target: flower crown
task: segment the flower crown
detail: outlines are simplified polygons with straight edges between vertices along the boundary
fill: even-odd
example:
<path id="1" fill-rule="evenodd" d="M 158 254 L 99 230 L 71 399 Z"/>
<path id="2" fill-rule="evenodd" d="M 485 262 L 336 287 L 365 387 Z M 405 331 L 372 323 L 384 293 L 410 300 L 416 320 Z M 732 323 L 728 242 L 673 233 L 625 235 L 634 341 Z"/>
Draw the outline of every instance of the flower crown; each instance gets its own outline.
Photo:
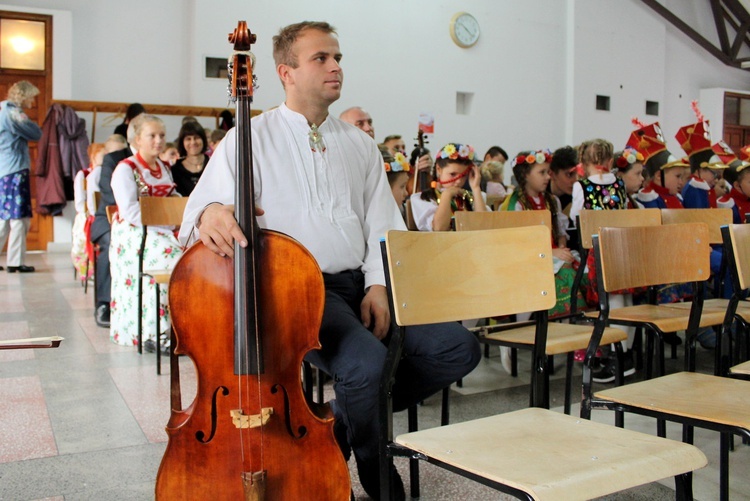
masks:
<path id="1" fill-rule="evenodd" d="M 630 147 L 626 147 L 621 154 L 616 160 L 615 164 L 618 169 L 622 169 L 637 162 L 643 162 L 644 158 L 643 154 Z"/>
<path id="2" fill-rule="evenodd" d="M 436 153 L 436 160 L 441 158 L 455 160 L 461 159 L 462 160 L 469 160 L 473 161 L 475 154 L 474 148 L 467 144 L 449 143 Z"/>
<path id="3" fill-rule="evenodd" d="M 410 172 L 410 165 L 403 153 L 397 151 L 394 156 L 394 161 L 388 162 L 384 162 L 386 172 Z"/>
<path id="4" fill-rule="evenodd" d="M 535 163 L 541 164 L 542 163 L 550 163 L 552 158 L 552 152 L 549 149 L 534 151 L 526 155 L 519 155 L 514 158 L 511 166 L 512 168 L 518 165 L 526 164 L 531 165 Z"/>

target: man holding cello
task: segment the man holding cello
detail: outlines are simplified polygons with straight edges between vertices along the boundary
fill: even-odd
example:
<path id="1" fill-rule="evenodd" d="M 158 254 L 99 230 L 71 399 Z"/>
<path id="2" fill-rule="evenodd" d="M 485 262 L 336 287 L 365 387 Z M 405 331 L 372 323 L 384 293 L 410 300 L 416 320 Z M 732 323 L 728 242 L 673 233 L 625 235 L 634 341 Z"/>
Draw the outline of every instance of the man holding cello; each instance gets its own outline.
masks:
<path id="1" fill-rule="evenodd" d="M 326 292 L 320 335 L 321 349 L 307 353 L 306 359 L 333 377 L 336 402 L 332 405 L 336 420 L 337 438 L 347 460 L 350 448 L 354 453 L 362 486 L 369 496 L 379 500 L 378 433 L 378 387 L 386 353 L 385 340 L 391 325 L 379 240 L 391 229 L 406 229 L 390 191 L 377 145 L 367 134 L 329 115 L 329 106 L 340 97 L 343 80 L 340 49 L 334 28 L 323 22 L 302 22 L 282 28 L 272 41 L 277 74 L 285 90 L 285 103 L 251 120 L 255 192 L 260 226 L 291 235 L 311 252 L 323 272 Z M 400 365 L 393 396 L 394 410 L 402 410 L 467 375 L 479 363 L 480 351 L 475 337 L 457 323 L 412 327 L 406 334 L 405 359 Z M 180 236 L 185 244 L 191 232 L 215 253 L 232 258 L 234 240 L 246 247 L 248 241 L 236 222 L 233 211 L 236 136 L 233 128 L 219 145 L 188 202 Z M 397 479 L 399 497 L 403 499 L 403 484 Z"/>

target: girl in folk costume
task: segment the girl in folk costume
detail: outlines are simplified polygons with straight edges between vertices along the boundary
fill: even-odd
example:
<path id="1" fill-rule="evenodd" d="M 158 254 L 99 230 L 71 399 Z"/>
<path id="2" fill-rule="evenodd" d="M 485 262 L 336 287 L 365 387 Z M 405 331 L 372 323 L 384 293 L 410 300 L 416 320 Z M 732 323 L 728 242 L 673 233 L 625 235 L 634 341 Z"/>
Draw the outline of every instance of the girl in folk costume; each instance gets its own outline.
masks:
<path id="1" fill-rule="evenodd" d="M 571 290 L 580 258 L 567 247 L 567 232 L 568 219 L 561 209 L 559 199 L 547 190 L 550 179 L 550 164 L 552 157 L 550 150 L 539 150 L 537 151 L 521 151 L 512 161 L 512 168 L 518 187 L 504 201 L 499 210 L 513 211 L 522 210 L 549 210 L 552 217 L 552 233 L 553 259 L 556 282 L 557 303 L 549 312 L 550 316 L 569 313 L 571 309 Z M 587 306 L 580 291 L 576 300 L 579 309 Z"/>
<path id="2" fill-rule="evenodd" d="M 393 156 L 383 145 L 381 152 L 384 162 L 384 166 L 389 184 L 395 201 L 403 217 L 406 217 L 404 203 L 409 196 L 408 189 L 409 173 L 411 166 L 403 153 L 398 152 Z"/>
<path id="3" fill-rule="evenodd" d="M 750 157 L 741 160 L 735 156 L 727 144 L 721 141 L 713 146 L 716 157 L 711 159 L 710 162 L 720 162 L 728 166 L 724 173 L 724 177 L 731 187 L 730 192 L 717 200 L 717 206 L 721 208 L 731 208 L 733 211 L 734 224 L 741 224 L 746 222 L 746 214 L 750 213 Z M 742 149 L 740 154 L 743 155 Z"/>
<path id="4" fill-rule="evenodd" d="M 681 193 L 682 197 L 682 203 L 685 208 L 717 208 L 717 194 L 715 190 L 716 183 L 722 179 L 722 172 L 727 166 L 720 162 L 712 162 L 711 159 L 714 155 L 712 148 L 708 122 L 698 108 L 697 101 L 692 101 L 691 106 L 699 122 L 681 127 L 675 136 L 683 149 L 688 155 L 691 174 Z"/>
<path id="5" fill-rule="evenodd" d="M 158 157 L 165 145 L 165 129 L 162 120 L 152 115 L 143 114 L 133 119 L 135 137 L 134 143 L 137 153 L 119 163 L 113 172 L 111 184 L 118 209 L 112 223 L 110 251 L 110 263 L 112 278 L 111 322 L 110 333 L 113 342 L 124 345 L 135 345 L 137 341 L 138 254 L 143 230 L 141 222 L 139 200 L 141 196 L 163 197 L 175 195 L 174 190 L 175 186 L 169 169 Z M 182 250 L 171 228 L 149 226 L 143 258 L 143 269 L 171 269 L 182 254 Z M 156 313 L 154 307 L 155 286 L 152 280 L 144 279 L 142 301 L 142 308 L 144 336 L 152 341 L 155 337 Z M 170 326 L 166 290 L 162 287 L 159 312 L 162 332 L 167 331 Z"/>
<path id="6" fill-rule="evenodd" d="M 683 208 L 679 195 L 686 181 L 688 169 L 688 164 L 676 158 L 667 150 L 663 135 L 658 122 L 647 126 L 633 118 L 633 124 L 640 128 L 631 133 L 627 146 L 643 154 L 646 177 L 646 187 L 638 193 L 636 199 L 647 208 Z"/>
<path id="7" fill-rule="evenodd" d="M 627 208 L 628 196 L 625 181 L 613 173 L 614 155 L 612 142 L 602 139 L 593 139 L 582 143 L 578 148 L 578 156 L 586 176 L 573 186 L 573 198 L 570 217 L 574 218 L 583 210 L 619 210 Z M 592 374 L 592 381 L 603 383 L 614 381 L 616 366 L 613 349 L 610 357 L 603 359 L 600 367 Z M 632 304 L 632 291 L 623 291 L 623 293 L 610 296 L 612 307 L 620 307 Z M 629 339 L 630 343 L 623 343 L 625 358 L 624 374 L 628 376 L 634 374 L 634 366 L 631 352 L 627 351 L 633 339 Z M 594 253 L 589 251 L 587 259 L 587 278 L 589 284 L 596 284 L 595 264 Z M 598 295 L 595 287 L 585 287 L 587 302 L 591 304 L 598 304 Z M 586 350 L 575 354 L 576 358 L 582 360 Z M 629 338 L 634 338 L 634 329 L 631 330 Z"/>
<path id="8" fill-rule="evenodd" d="M 95 166 L 101 165 L 105 151 L 105 145 L 101 143 L 91 143 L 88 148 L 88 154 L 90 161 L 88 167 L 79 171 L 75 176 L 73 185 L 74 191 L 74 202 L 76 213 L 72 229 L 72 236 L 71 257 L 74 267 L 83 281 L 87 280 L 93 271 L 93 267 L 89 265 L 89 253 L 87 249 L 88 240 L 87 233 L 87 228 L 90 224 L 89 217 L 92 213 L 88 211 L 87 194 L 87 179 Z"/>
<path id="9" fill-rule="evenodd" d="M 623 151 L 614 153 L 613 171 L 617 177 L 621 179 L 625 186 L 627 196 L 626 205 L 627 209 L 643 208 L 643 205 L 636 200 L 635 195 L 643 188 L 644 176 L 643 154 L 631 148 L 626 147 Z"/>
<path id="10" fill-rule="evenodd" d="M 578 156 L 583 168 L 586 177 L 578 181 L 573 187 L 573 199 L 569 217 L 575 219 L 582 209 L 597 210 L 624 209 L 626 204 L 627 195 L 623 181 L 612 173 L 613 155 L 613 144 L 603 139 L 594 139 L 582 143 L 578 149 Z"/>
<path id="11" fill-rule="evenodd" d="M 410 197 L 412 211 L 416 225 L 420 231 L 444 231 L 454 229 L 453 213 L 458 210 L 487 211 L 484 195 L 480 188 L 481 176 L 479 169 L 473 162 L 475 154 L 474 148 L 468 144 L 450 143 L 437 152 L 434 168 L 432 187 L 420 193 L 414 194 Z M 471 187 L 471 192 L 462 188 L 467 176 Z"/>

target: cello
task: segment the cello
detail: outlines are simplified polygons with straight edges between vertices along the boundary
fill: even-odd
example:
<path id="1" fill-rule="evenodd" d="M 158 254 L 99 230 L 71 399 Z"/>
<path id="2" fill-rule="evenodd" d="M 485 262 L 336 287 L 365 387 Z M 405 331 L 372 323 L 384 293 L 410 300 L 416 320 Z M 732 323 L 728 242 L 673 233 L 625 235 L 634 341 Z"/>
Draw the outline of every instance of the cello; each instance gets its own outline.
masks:
<path id="1" fill-rule="evenodd" d="M 324 500 L 348 500 L 350 496 L 349 470 L 333 435 L 333 417 L 328 405 L 308 404 L 301 389 L 300 370 L 305 353 L 320 347 L 318 336 L 325 296 L 322 274 L 313 256 L 300 244 L 284 234 L 259 228 L 255 216 L 250 118 L 253 85 L 251 45 L 256 40 L 242 20 L 229 38 L 235 48 L 231 66 L 232 95 L 236 100 L 237 134 L 235 216 L 249 243 L 245 249 L 235 243 L 235 260 L 211 252 L 200 241 L 188 249 L 174 268 L 168 289 L 176 341 L 175 353 L 190 356 L 195 366 L 198 381 L 196 398 L 186 409 L 173 409 L 167 425 L 168 442 L 156 479 L 156 499 L 281 500 L 311 499 Z"/>

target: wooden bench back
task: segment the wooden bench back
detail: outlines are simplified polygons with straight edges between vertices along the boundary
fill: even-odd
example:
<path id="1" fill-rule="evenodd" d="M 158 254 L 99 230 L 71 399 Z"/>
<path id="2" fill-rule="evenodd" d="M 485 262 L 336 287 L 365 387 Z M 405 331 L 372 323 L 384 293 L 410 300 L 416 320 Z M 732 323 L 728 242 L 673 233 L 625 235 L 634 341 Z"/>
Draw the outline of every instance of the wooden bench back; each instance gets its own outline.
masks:
<path id="1" fill-rule="evenodd" d="M 725 248 L 730 244 L 734 258 L 734 264 L 730 264 L 739 279 L 740 289 L 744 290 L 750 287 L 750 224 L 740 224 L 738 225 L 732 224 L 727 226 L 729 241 L 725 243 Z"/>
<path id="2" fill-rule="evenodd" d="M 546 226 L 551 232 L 551 214 L 549 210 L 525 210 L 523 211 L 481 212 L 465 211 L 459 211 L 455 213 L 456 231 L 466 231 L 483 230 L 532 226 Z"/>
<path id="3" fill-rule="evenodd" d="M 709 241 L 708 226 L 704 223 L 690 223 L 661 226 L 651 226 L 620 228 L 608 227 L 601 228 L 597 237 L 599 244 L 599 259 L 601 264 L 604 287 L 607 292 L 630 288 L 675 283 L 683 283 L 707 280 L 710 276 Z M 628 212 L 626 211 L 608 211 L 612 212 Z M 643 212 L 641 209 L 632 212 Z"/>
<path id="4" fill-rule="evenodd" d="M 422 232 L 388 231 L 385 241 L 390 281 L 397 325 L 404 326 L 498 316 L 531 311 L 548 310 L 555 305 L 555 287 L 549 230 L 541 226 L 467 232 Z"/>
<path id="5" fill-rule="evenodd" d="M 661 214 L 659 209 L 627 209 L 625 210 L 581 210 L 579 217 L 579 225 L 580 243 L 582 248 L 588 249 L 592 249 L 592 236 L 598 233 L 600 228 L 607 227 L 619 227 L 654 226 L 661 226 Z"/>
<path id="6" fill-rule="evenodd" d="M 661 214 L 662 224 L 678 224 L 696 222 L 702 222 L 707 224 L 709 228 L 709 238 L 711 244 L 722 244 L 721 226 L 733 224 L 733 214 L 732 209 L 724 208 L 718 208 L 716 209 L 661 209 Z"/>
<path id="7" fill-rule="evenodd" d="M 105 210 L 108 221 L 111 225 L 113 221 L 114 215 L 117 211 L 117 205 L 109 205 L 105 207 Z"/>
<path id="8" fill-rule="evenodd" d="M 415 222 L 414 218 L 410 199 L 407 199 L 405 203 L 405 207 L 406 219 L 407 229 L 413 231 L 418 231 L 418 228 Z"/>
<path id="9" fill-rule="evenodd" d="M 179 226 L 182 221 L 184 212 L 188 197 L 140 197 L 139 201 L 141 212 L 141 221 L 144 226 Z"/>

